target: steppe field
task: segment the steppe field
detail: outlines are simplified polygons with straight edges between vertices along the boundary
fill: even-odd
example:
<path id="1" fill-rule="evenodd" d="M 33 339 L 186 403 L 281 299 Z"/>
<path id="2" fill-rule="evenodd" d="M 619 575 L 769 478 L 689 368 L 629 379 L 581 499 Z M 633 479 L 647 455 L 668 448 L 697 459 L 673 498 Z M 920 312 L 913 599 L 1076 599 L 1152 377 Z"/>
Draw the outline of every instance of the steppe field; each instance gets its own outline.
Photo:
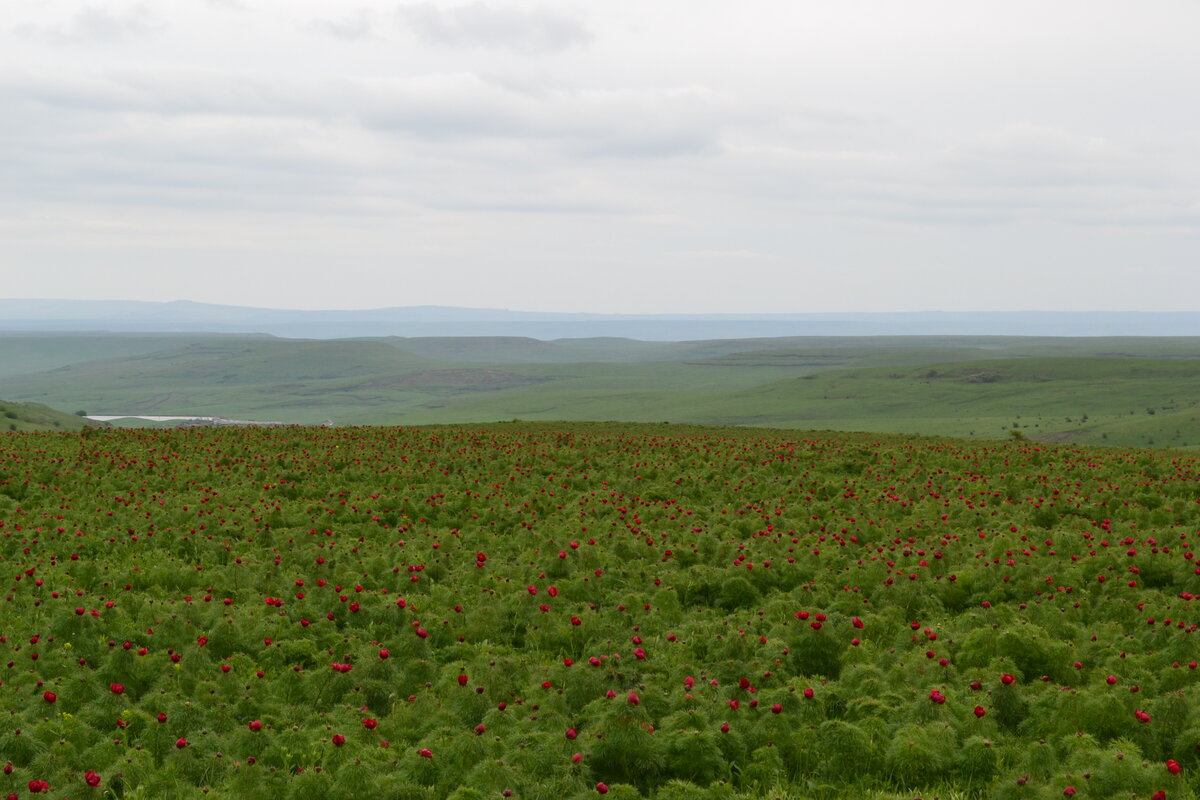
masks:
<path id="1" fill-rule="evenodd" d="M 1196 540 L 1200 514 L 1197 460 L 1186 451 L 1025 441 L 622 423 L 509 423 L 463 426 L 54 431 L 0 433 L 0 559 L 8 578 L 0 620 L 0 698 L 10 714 L 0 732 L 0 794 L 81 798 L 588 798 L 1172 798 L 1196 797 L 1200 741 Z"/>

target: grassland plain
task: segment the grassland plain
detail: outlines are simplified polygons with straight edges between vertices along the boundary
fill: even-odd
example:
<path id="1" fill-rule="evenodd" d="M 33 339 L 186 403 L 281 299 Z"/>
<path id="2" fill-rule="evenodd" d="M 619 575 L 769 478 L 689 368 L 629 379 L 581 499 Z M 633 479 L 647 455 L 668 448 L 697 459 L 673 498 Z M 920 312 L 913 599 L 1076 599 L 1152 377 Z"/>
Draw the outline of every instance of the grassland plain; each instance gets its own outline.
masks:
<path id="1" fill-rule="evenodd" d="M 0 433 L 0 560 L 11 573 L 0 616 L 0 702 L 11 712 L 0 729 L 0 794 L 134 798 L 586 798 L 742 800 L 761 798 L 1138 798 L 1194 800 L 1200 787 L 1199 614 L 1200 460 L 1178 451 L 863 434 L 655 425 L 551 422 L 422 427 L 141 430 L 93 429 L 75 433 Z"/>
<path id="2" fill-rule="evenodd" d="M 1181 447 L 1199 447 L 1200 339 L 984 337 L 828 337 L 670 342 L 601 339 L 544 341 L 514 337 L 476 338 L 297 340 L 261 336 L 10 334 L 0 337 L 0 397 L 98 413 L 192 414 L 311 423 L 331 419 L 340 424 L 428 424 L 513 419 L 589 419 L 835 429 L 998 438 L 1014 432 L 1034 440 Z"/>

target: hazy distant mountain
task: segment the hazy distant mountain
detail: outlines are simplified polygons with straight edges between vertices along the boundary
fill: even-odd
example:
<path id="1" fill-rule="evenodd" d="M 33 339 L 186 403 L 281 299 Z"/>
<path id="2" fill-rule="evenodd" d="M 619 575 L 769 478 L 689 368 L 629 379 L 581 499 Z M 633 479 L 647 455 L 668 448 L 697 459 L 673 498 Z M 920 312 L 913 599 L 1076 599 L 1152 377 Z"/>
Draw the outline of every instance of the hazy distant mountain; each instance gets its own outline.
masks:
<path id="1" fill-rule="evenodd" d="M 622 315 L 540 312 L 429 306 L 398 307 L 363 310 L 286 310 L 204 304 L 188 301 L 163 302 L 14 299 L 0 301 L 0 331 L 255 332 L 295 338 L 333 338 L 371 336 L 521 336 L 544 340 L 597 337 L 621 337 L 653 341 L 675 341 L 734 338 L 798 336 L 943 335 L 1096 336 L 1200 336 L 1200 312 L 892 312 L 888 313 L 842 312 L 791 314 L 692 314 Z"/>

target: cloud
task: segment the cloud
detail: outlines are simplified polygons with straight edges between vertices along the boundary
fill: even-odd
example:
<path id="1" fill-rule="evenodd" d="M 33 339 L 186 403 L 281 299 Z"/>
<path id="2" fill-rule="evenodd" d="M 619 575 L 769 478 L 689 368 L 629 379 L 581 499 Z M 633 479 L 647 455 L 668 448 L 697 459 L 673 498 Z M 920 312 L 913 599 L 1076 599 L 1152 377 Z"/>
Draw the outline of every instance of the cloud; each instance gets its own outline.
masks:
<path id="1" fill-rule="evenodd" d="M 508 85 L 465 72 L 381 78 L 326 78 L 308 81 L 270 77 L 176 71 L 167 73 L 117 72 L 90 75 L 45 73 L 0 75 L 0 102 L 21 102 L 66 121 L 82 114 L 93 114 L 115 125 L 123 114 L 144 114 L 159 118 L 191 117 L 210 126 L 220 118 L 284 118 L 334 126 L 355 125 L 370 131 L 440 145 L 449 155 L 465 142 L 491 140 L 538 152 L 541 160 L 560 158 L 640 160 L 719 153 L 722 127 L 744 121 L 745 112 L 735 100 L 703 87 L 547 90 Z"/>
<path id="2" fill-rule="evenodd" d="M 403 4 L 397 10 L 400 20 L 421 39 L 433 45 L 463 48 L 506 49 L 525 54 L 544 54 L 586 44 L 592 40 L 592 35 L 581 21 L 556 9 L 545 7 L 522 8 L 506 5 L 492 5 L 476 2 L 444 9 L 430 2 Z"/>
<path id="3" fill-rule="evenodd" d="M 315 19 L 312 25 L 315 29 L 340 39 L 352 41 L 373 38 L 376 21 L 375 16 L 368 8 L 359 8 L 354 12 L 339 19 Z"/>
<path id="4" fill-rule="evenodd" d="M 922 229 L 999 227 L 1015 225 L 1194 230 L 1199 215 L 1194 189 L 1200 170 L 1190 150 L 1167 153 L 1115 136 L 1030 124 L 1000 125 L 989 132 L 906 146 L 891 139 L 893 129 L 848 117 L 814 115 L 806 134 L 794 109 L 782 123 L 736 97 L 704 86 L 599 88 L 534 86 L 464 73 L 427 73 L 407 76 L 298 78 L 194 71 L 27 72 L 0 74 L 0 106 L 12 111 L 0 135 L 0 171 L 20 190 L 0 199 L 17 208 L 22 197 L 191 208 L 382 213 L 400 206 L 456 212 L 626 216 L 712 226 L 747 220 L 726 252 L 691 253 L 708 261 L 744 259 L 743 241 L 766 253 L 787 251 L 782 241 L 759 241 L 750 231 L 801 217 L 840 226 Z"/>
<path id="5" fill-rule="evenodd" d="M 1144 184 L 1148 177 L 1147 164 L 1115 142 L 1104 137 L 1084 135 L 1044 126 L 1022 123 L 1013 124 L 950 149 L 942 158 L 942 164 L 956 179 L 967 183 L 1024 188 L 1033 190 L 1137 183 Z"/>
<path id="6" fill-rule="evenodd" d="M 409 76 L 297 78 L 175 70 L 158 72 L 57 73 L 52 71 L 0 74 L 0 105 L 14 112 L 0 135 L 0 167 L 21 196 L 191 208 L 379 213 L 400 206 L 457 212 L 630 216 L 689 224 L 732 223 L 732 209 L 754 209 L 755 225 L 783 224 L 798 215 L 853 226 L 977 228 L 1029 223 L 1081 227 L 1182 229 L 1196 221 L 1195 158 L 1185 151 L 1169 159 L 1120 139 L 1027 124 L 1003 126 L 938 147 L 901 147 L 889 139 L 890 129 L 859 120 L 815 114 L 810 125 L 842 132 L 841 136 L 802 133 L 794 111 L 782 124 L 736 97 L 703 86 L 598 88 L 559 88 L 498 81 L 470 73 L 428 73 Z M 735 248 L 690 253 L 696 259 L 735 261 L 751 255 Z M 787 247 L 773 240 L 755 249 L 780 253 Z M 739 230 L 735 243 L 756 241 Z"/>
<path id="7" fill-rule="evenodd" d="M 749 249 L 739 249 L 737 250 L 708 250 L 688 251 L 681 254 L 686 258 L 718 262 L 738 262 L 759 261 L 772 258 L 771 254 Z"/>
<path id="8" fill-rule="evenodd" d="M 68 20 L 62 24 L 43 26 L 27 25 L 19 27 L 18 32 L 54 44 L 72 44 L 89 43 L 116 44 L 157 34 L 166 27 L 143 2 L 122 11 L 113 11 L 98 5 L 91 5 L 81 8 Z"/>

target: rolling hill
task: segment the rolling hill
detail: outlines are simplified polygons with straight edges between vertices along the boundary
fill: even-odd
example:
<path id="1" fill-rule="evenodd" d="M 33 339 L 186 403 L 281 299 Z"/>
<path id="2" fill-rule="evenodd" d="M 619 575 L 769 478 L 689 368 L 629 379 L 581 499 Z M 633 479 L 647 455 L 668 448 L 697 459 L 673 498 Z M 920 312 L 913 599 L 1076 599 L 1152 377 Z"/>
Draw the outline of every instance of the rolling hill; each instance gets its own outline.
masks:
<path id="1" fill-rule="evenodd" d="M 1017 435 L 1040 440 L 1187 447 L 1200 446 L 1200 417 L 1196 387 L 1200 387 L 1200 338 L 915 337 L 795 337 L 656 342 L 617 338 L 541 340 L 526 337 L 285 339 L 265 335 L 8 333 L 0 336 L 0 393 L 11 399 L 104 414 L 191 414 L 312 424 L 331 419 L 337 424 L 420 424 L 511 420 L 618 420 L 934 434 L 996 438 Z"/>
<path id="2" fill-rule="evenodd" d="M 60 412 L 39 403 L 19 403 L 0 400 L 0 432 L 60 431 L 79 430 L 86 428 L 109 427 L 106 423 L 89 420 L 79 415 Z"/>

